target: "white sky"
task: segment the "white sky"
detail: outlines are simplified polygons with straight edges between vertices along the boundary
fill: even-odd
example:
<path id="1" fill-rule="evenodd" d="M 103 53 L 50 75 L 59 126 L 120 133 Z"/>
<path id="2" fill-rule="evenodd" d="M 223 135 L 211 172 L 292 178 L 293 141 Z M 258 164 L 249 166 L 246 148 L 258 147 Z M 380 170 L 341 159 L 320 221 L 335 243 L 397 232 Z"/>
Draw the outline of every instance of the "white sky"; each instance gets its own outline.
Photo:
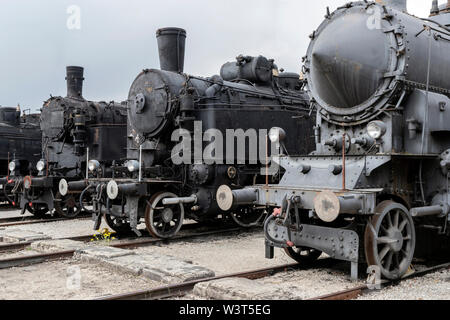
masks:
<path id="1" fill-rule="evenodd" d="M 299 72 L 301 64 L 301 57 L 305 55 L 309 41 L 308 35 L 322 23 L 327 5 L 332 11 L 349 0 L 114 0 L 0 0 L 0 105 L 8 106 L 19 104 L 38 110 L 50 95 L 66 95 L 65 65 L 79 65 L 85 67 L 84 97 L 91 100 L 123 101 L 127 98 L 129 87 L 138 73 L 144 68 L 159 68 L 155 31 L 161 27 L 173 26 L 185 28 L 188 32 L 185 66 L 186 73 L 202 76 L 218 74 L 223 63 L 234 59 L 238 54 L 255 55 L 261 54 L 275 59 L 278 66 L 290 71 Z M 429 16 L 432 0 L 408 0 L 408 11 L 422 17 Z M 81 9 L 81 30 L 69 30 L 66 25 L 69 16 L 66 11 L 70 5 L 78 5 Z"/>

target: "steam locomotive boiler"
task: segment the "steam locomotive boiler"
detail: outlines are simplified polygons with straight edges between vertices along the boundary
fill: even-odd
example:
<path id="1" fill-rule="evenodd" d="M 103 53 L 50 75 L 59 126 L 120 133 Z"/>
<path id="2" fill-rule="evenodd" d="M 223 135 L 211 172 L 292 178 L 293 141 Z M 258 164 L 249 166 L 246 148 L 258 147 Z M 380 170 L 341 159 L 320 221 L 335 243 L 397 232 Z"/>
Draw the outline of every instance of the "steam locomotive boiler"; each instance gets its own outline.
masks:
<path id="1" fill-rule="evenodd" d="M 243 203 L 268 206 L 275 209 L 265 223 L 266 256 L 272 259 L 274 247 L 284 248 L 293 259 L 303 263 L 314 261 L 324 252 L 335 259 L 351 262 L 353 279 L 357 277 L 358 263 L 365 261 L 375 273 L 389 279 L 398 279 L 407 272 L 416 250 L 425 243 L 417 238 L 425 232 L 439 236 L 441 244 L 449 244 L 450 194 L 449 186 L 450 152 L 450 3 L 439 9 L 437 1 L 433 2 L 433 15 L 427 20 L 408 15 L 404 1 L 353 2 L 339 8 L 333 13 L 327 12 L 326 19 L 313 34 L 303 67 L 312 104 L 317 110 L 317 124 L 315 128 L 316 150 L 308 156 L 298 157 L 281 156 L 274 159 L 286 170 L 278 185 L 259 185 L 241 190 L 232 190 L 225 186 L 219 190 L 217 197 L 221 210 L 228 210 Z M 275 130 L 271 138 L 275 142 L 283 139 Z"/>
<path id="2" fill-rule="evenodd" d="M 35 164 L 39 159 L 41 151 L 41 135 L 39 127 L 39 114 L 21 114 L 20 106 L 16 107 L 0 107 L 0 202 L 7 202 L 15 207 L 17 203 L 17 197 L 14 192 L 19 188 L 21 181 L 15 177 L 28 175 L 33 172 Z"/>
<path id="3" fill-rule="evenodd" d="M 42 110 L 40 124 L 42 132 L 42 159 L 35 165 L 39 173 L 35 176 L 26 176 L 23 181 L 23 191 L 20 202 L 22 210 L 29 208 L 36 215 L 41 215 L 55 209 L 56 213 L 67 218 L 74 218 L 80 213 L 81 209 L 78 205 L 79 195 L 73 194 L 64 196 L 59 193 L 59 181 L 63 178 L 68 181 L 87 179 L 87 162 L 90 155 L 102 163 L 103 175 L 107 177 L 110 172 L 107 168 L 115 161 L 126 157 L 126 109 L 124 105 L 113 102 L 94 102 L 85 100 L 82 95 L 84 68 L 69 65 L 67 69 L 67 97 L 52 97 L 44 103 Z"/>
<path id="4" fill-rule="evenodd" d="M 128 120 L 129 126 L 128 159 L 125 165 L 126 171 L 117 168 L 115 178 L 109 181 L 90 179 L 87 188 L 97 193 L 93 194 L 97 229 L 103 215 L 111 228 L 117 231 L 131 230 L 140 235 L 137 225 L 144 220 L 148 231 L 154 236 L 160 238 L 171 238 L 179 231 L 185 218 L 201 221 L 208 221 L 229 213 L 218 209 L 215 199 L 216 189 L 223 184 L 241 187 L 252 184 L 262 178 L 261 169 L 265 166 L 251 155 L 262 154 L 264 162 L 266 158 L 266 130 L 275 125 L 282 127 L 294 138 L 286 142 L 286 149 L 290 152 L 295 150 L 304 152 L 313 151 L 313 139 L 312 122 L 309 118 L 308 99 L 301 89 L 303 85 L 298 74 L 282 73 L 275 77 L 276 68 L 273 61 L 262 57 L 238 56 L 237 61 L 224 64 L 220 74 L 206 79 L 183 73 L 186 31 L 178 28 L 165 28 L 157 31 L 161 70 L 148 69 L 139 74 L 130 89 L 128 101 Z M 260 209 L 240 207 L 231 216 L 237 223 L 247 226 L 257 222 L 263 213 Z M 84 184 L 69 183 L 69 192 L 86 188 Z M 226 134 L 232 141 L 240 140 L 240 144 L 225 148 Z"/>

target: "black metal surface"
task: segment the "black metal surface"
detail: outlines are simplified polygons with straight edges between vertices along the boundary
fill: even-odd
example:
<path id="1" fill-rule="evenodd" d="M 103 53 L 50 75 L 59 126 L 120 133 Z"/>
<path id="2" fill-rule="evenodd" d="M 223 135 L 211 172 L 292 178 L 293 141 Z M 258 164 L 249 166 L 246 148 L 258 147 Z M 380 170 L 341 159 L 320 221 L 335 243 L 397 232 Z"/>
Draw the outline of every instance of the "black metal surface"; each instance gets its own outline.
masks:
<path id="1" fill-rule="evenodd" d="M 180 73 L 183 72 L 184 68 L 185 43 L 186 39 L 186 31 L 180 28 L 162 28 L 156 31 L 159 51 L 160 63 L 161 70 L 163 70 Z"/>
<path id="2" fill-rule="evenodd" d="M 153 196 L 161 192 L 166 192 L 178 197 L 190 197 L 195 195 L 195 203 L 185 204 L 185 217 L 200 221 L 215 219 L 218 215 L 227 213 L 218 208 L 215 198 L 216 189 L 221 185 L 245 186 L 264 179 L 261 170 L 266 156 L 266 136 L 259 135 L 262 129 L 269 131 L 272 127 L 280 127 L 286 131 L 288 138 L 284 143 L 285 151 L 294 154 L 306 154 L 313 150 L 314 144 L 313 122 L 314 116 L 310 117 L 309 98 L 302 89 L 304 84 L 299 75 L 292 73 L 278 73 L 273 61 L 263 57 L 238 56 L 237 61 L 225 64 L 221 71 L 222 76 L 206 78 L 180 73 L 180 62 L 184 52 L 177 53 L 176 47 L 184 48 L 185 31 L 176 28 L 159 30 L 157 36 L 162 70 L 148 69 L 139 74 L 131 86 L 128 99 L 128 137 L 127 158 L 136 163 L 141 159 L 141 170 L 130 173 L 116 169 L 117 194 L 107 201 L 104 187 L 90 188 L 98 202 L 95 207 L 98 215 L 105 213 L 131 224 L 132 229 L 136 231 L 137 222 L 145 217 L 151 222 L 152 211 L 145 210 Z M 172 133 L 177 130 L 193 133 L 198 129 L 202 135 L 212 129 L 224 138 L 223 150 L 217 152 L 228 156 L 217 163 L 208 159 L 198 159 L 198 153 L 193 151 L 182 165 L 172 163 L 174 148 L 179 147 L 179 141 L 173 141 Z M 244 152 L 238 155 L 239 141 L 236 137 L 233 149 L 226 146 L 225 139 L 230 130 L 240 130 L 243 136 L 249 129 L 253 131 L 258 141 L 244 141 Z M 209 143 L 198 136 L 190 138 L 203 140 L 194 147 L 205 151 Z M 255 149 L 258 156 L 255 163 L 250 162 L 250 149 Z M 129 183 L 134 186 L 141 185 L 139 194 L 133 191 L 137 188 L 129 190 Z M 124 175 L 132 181 L 120 182 Z M 151 179 L 160 181 L 152 184 Z M 269 148 L 267 156 L 272 155 Z"/>

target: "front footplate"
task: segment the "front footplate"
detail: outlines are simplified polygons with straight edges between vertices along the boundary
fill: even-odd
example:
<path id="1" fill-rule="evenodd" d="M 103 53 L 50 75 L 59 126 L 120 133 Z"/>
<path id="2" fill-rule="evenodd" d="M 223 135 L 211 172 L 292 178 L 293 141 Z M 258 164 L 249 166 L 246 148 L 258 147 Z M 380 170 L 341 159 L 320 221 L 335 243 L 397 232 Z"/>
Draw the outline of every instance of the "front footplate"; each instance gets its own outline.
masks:
<path id="1" fill-rule="evenodd" d="M 266 245 L 266 258 L 273 258 L 273 247 L 285 248 L 289 246 L 310 248 L 322 251 L 334 259 L 352 262 L 351 278 L 356 280 L 359 254 L 359 236 L 355 231 L 343 229 L 330 228 L 306 224 L 300 225 L 298 229 L 294 230 L 280 224 L 279 220 L 274 219 L 266 225 L 265 229 Z"/>

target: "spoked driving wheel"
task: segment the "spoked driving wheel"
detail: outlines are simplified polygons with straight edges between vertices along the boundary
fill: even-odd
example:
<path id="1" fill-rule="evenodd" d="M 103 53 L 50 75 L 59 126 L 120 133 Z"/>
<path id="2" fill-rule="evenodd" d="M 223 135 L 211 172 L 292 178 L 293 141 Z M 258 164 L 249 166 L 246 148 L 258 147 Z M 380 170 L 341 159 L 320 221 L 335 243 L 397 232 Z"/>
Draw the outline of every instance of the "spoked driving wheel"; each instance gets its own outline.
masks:
<path id="1" fill-rule="evenodd" d="M 81 208 L 80 208 L 77 200 L 74 195 L 69 194 L 65 196 L 62 196 L 59 191 L 56 195 L 54 205 L 56 213 L 65 218 L 73 218 L 77 217 L 80 213 L 81 212 Z"/>
<path id="2" fill-rule="evenodd" d="M 45 216 L 49 211 L 47 205 L 43 204 L 35 204 L 29 205 L 31 204 L 26 204 L 25 209 L 26 207 L 26 210 L 38 218 L 44 218 Z"/>
<path id="3" fill-rule="evenodd" d="M 178 233 L 182 226 L 184 218 L 184 208 L 183 204 L 163 205 L 163 200 L 169 198 L 177 198 L 175 194 L 167 192 L 161 192 L 152 196 L 147 205 L 145 213 L 145 221 L 147 229 L 155 238 L 168 239 L 173 237 Z"/>
<path id="4" fill-rule="evenodd" d="M 376 209 L 376 213 L 372 219 L 367 225 L 365 233 L 365 249 L 366 259 L 369 266 L 376 266 L 380 268 L 381 273 L 385 278 L 393 280 L 401 278 L 407 271 L 412 261 L 414 254 L 416 238 L 413 220 L 407 209 L 404 206 L 393 201 L 383 201 Z"/>
<path id="5" fill-rule="evenodd" d="M 125 219 L 110 215 L 111 214 L 104 214 L 104 218 L 107 224 L 111 229 L 120 234 L 128 234 L 132 232 L 132 230 L 130 225 Z"/>
<path id="6" fill-rule="evenodd" d="M 262 226 L 265 219 L 266 214 L 265 210 L 263 210 L 247 206 L 243 206 L 236 209 L 234 212 L 230 213 L 231 217 L 236 224 L 242 227 L 246 228 L 250 228 L 256 226 Z"/>
<path id="7" fill-rule="evenodd" d="M 314 262 L 321 256 L 322 252 L 318 250 L 310 248 L 302 247 L 289 247 L 284 249 L 287 255 L 293 259 L 294 260 L 301 264 L 310 264 Z"/>

